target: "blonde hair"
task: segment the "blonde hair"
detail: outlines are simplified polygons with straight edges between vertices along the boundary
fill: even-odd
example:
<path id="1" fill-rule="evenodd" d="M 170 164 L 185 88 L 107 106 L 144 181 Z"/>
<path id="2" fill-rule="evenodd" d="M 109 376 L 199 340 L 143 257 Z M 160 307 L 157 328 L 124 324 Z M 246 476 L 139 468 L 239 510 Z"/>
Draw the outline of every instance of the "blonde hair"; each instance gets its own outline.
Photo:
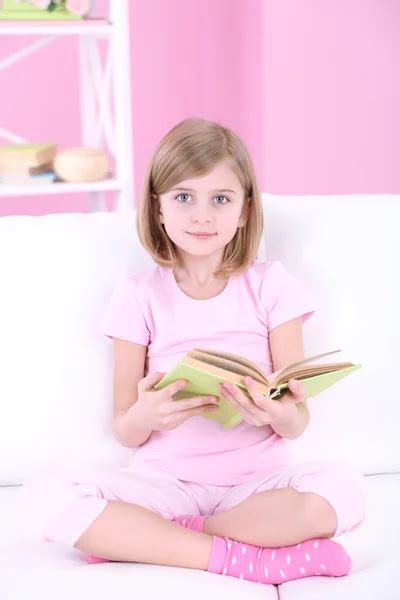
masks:
<path id="1" fill-rule="evenodd" d="M 233 170 L 240 181 L 244 192 L 243 210 L 248 210 L 245 224 L 238 228 L 233 238 L 225 247 L 222 261 L 214 275 L 223 278 L 245 271 L 256 258 L 263 230 L 263 215 L 261 199 L 251 157 L 243 142 L 233 131 L 217 122 L 196 118 L 189 118 L 180 122 L 169 131 L 159 143 L 154 151 L 145 175 L 136 218 L 136 226 L 140 242 L 158 265 L 173 268 L 178 262 L 178 256 L 175 245 L 167 234 L 159 216 L 160 206 L 158 196 L 167 192 L 180 182 L 188 178 L 200 177 L 208 173 L 222 160 L 231 159 Z"/>

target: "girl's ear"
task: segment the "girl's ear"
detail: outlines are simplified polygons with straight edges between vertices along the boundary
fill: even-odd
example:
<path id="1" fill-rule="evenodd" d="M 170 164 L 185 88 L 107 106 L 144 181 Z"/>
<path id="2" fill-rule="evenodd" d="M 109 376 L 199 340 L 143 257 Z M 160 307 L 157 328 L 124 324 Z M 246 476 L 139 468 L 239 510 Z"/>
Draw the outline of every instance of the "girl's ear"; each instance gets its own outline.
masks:
<path id="1" fill-rule="evenodd" d="M 162 223 L 164 223 L 163 216 L 161 209 L 161 206 L 157 195 L 156 194 L 152 194 L 153 198 L 155 199 L 158 204 L 160 221 Z"/>

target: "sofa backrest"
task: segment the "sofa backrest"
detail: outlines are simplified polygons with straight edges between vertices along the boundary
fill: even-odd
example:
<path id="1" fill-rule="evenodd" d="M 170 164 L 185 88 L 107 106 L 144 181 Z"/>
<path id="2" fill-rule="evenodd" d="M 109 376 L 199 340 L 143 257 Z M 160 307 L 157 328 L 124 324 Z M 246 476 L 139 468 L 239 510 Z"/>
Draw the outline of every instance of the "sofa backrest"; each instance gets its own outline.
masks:
<path id="1" fill-rule="evenodd" d="M 0 485 L 21 484 L 38 470 L 56 465 L 89 465 L 108 466 L 124 464 L 134 450 L 122 446 L 114 439 L 111 429 L 112 401 L 112 341 L 99 333 L 100 320 L 115 283 L 128 274 L 152 268 L 154 264 L 138 242 L 134 225 L 135 211 L 116 213 L 71 213 L 40 216 L 12 216 L 0 218 L 0 362 L 1 366 L 0 389 L 2 416 L 0 423 Z M 309 401 L 311 420 L 304 434 L 293 442 L 299 460 L 345 458 L 367 473 L 397 471 L 400 467 L 397 425 L 400 415 L 396 384 L 390 389 L 385 373 L 396 373 L 400 327 L 400 288 L 397 265 L 400 254 L 400 204 L 397 197 L 384 195 L 364 196 L 304 196 L 288 197 L 263 194 L 265 228 L 259 258 L 279 259 L 303 284 L 316 303 L 317 312 L 304 326 L 304 347 L 306 356 L 340 348 L 343 352 L 332 356 L 333 361 L 349 360 L 363 365 L 361 369 Z"/>
<path id="2" fill-rule="evenodd" d="M 304 326 L 306 356 L 340 348 L 342 353 L 331 355 L 334 361 L 349 361 L 362 364 L 362 368 L 308 401 L 311 415 L 309 426 L 302 436 L 292 443 L 301 460 L 340 458 L 351 461 L 366 474 L 400 471 L 399 423 L 400 419 L 400 392 L 394 380 L 398 369 L 400 333 L 400 197 L 386 194 L 329 196 L 276 196 L 265 193 L 263 197 L 266 220 L 264 233 L 268 259 L 278 258 L 302 280 L 318 305 L 318 311 Z M 389 383 L 388 372 L 393 383 Z"/>

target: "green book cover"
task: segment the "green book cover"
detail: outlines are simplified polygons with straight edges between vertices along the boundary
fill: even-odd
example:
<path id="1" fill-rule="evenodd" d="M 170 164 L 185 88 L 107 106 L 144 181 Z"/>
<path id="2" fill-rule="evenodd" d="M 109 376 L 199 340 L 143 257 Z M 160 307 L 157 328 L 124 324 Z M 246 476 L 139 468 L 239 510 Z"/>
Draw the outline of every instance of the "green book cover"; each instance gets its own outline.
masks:
<path id="1" fill-rule="evenodd" d="M 6 144 L 0 145 L 0 154 L 3 153 L 9 154 L 10 153 L 16 153 L 23 154 L 35 152 L 53 148 L 55 144 L 49 143 L 40 143 L 38 144 Z"/>
<path id="2" fill-rule="evenodd" d="M 177 392 L 172 398 L 177 401 L 195 396 L 210 395 L 218 397 L 219 410 L 201 415 L 221 424 L 226 430 L 235 426 L 243 420 L 239 412 L 229 404 L 227 400 L 220 395 L 219 384 L 227 380 L 236 384 L 246 395 L 250 396 L 243 378 L 247 373 L 256 380 L 256 386 L 260 393 L 268 394 L 271 399 L 278 401 L 288 387 L 288 380 L 293 377 L 301 381 L 305 388 L 307 399 L 317 395 L 361 367 L 361 364 L 343 363 L 332 363 L 325 365 L 314 365 L 310 367 L 301 367 L 305 363 L 329 353 L 308 358 L 303 361 L 288 366 L 270 375 L 264 375 L 264 381 L 268 377 L 268 383 L 261 382 L 261 370 L 253 363 L 236 355 L 198 348 L 200 355 L 196 350 L 188 353 L 158 382 L 154 386 L 154 390 L 159 390 L 176 381 L 182 379 L 187 381 L 185 388 Z M 198 358 L 204 353 L 210 352 L 211 361 L 215 357 L 214 364 L 205 363 Z M 222 368 L 222 364 L 231 365 L 235 363 L 235 372 Z"/>
<path id="3" fill-rule="evenodd" d="M 56 5 L 52 10 L 41 9 L 27 2 L 12 0 L 2 0 L 2 3 L 0 0 L 0 20 L 77 20 L 81 20 L 82 16 L 69 12 L 63 4 Z"/>
<path id="4" fill-rule="evenodd" d="M 17 167 L 38 167 L 52 162 L 57 153 L 57 145 L 50 143 L 40 143 L 38 144 L 8 144 L 0 145 L 0 165 L 3 171 L 8 167 L 14 169 Z"/>

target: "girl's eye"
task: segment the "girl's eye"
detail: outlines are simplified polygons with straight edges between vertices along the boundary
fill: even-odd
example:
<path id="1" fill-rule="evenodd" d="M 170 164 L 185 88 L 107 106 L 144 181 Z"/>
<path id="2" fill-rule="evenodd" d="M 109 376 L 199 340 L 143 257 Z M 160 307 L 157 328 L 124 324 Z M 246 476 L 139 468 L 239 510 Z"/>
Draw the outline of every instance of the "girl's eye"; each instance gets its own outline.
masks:
<path id="1" fill-rule="evenodd" d="M 221 195 L 220 196 L 216 196 L 216 198 L 224 198 L 228 201 L 227 202 L 230 202 L 229 198 L 225 197 L 227 196 Z M 226 202 L 225 202 L 222 204 L 226 204 Z"/>
<path id="2" fill-rule="evenodd" d="M 220 203 L 216 203 L 222 205 L 227 203 L 230 202 L 229 198 L 223 195 L 220 195 L 215 197 L 216 198 L 224 198 L 228 201 L 226 202 Z M 188 196 L 188 194 L 186 193 L 182 193 L 175 196 L 175 199 L 177 199 L 183 196 Z M 185 202 L 184 202 L 182 203 L 187 203 Z"/>
<path id="3" fill-rule="evenodd" d="M 175 196 L 175 199 L 177 199 L 183 196 L 187 196 L 189 194 L 184 193 L 180 193 L 182 194 L 177 194 L 179 195 Z"/>

